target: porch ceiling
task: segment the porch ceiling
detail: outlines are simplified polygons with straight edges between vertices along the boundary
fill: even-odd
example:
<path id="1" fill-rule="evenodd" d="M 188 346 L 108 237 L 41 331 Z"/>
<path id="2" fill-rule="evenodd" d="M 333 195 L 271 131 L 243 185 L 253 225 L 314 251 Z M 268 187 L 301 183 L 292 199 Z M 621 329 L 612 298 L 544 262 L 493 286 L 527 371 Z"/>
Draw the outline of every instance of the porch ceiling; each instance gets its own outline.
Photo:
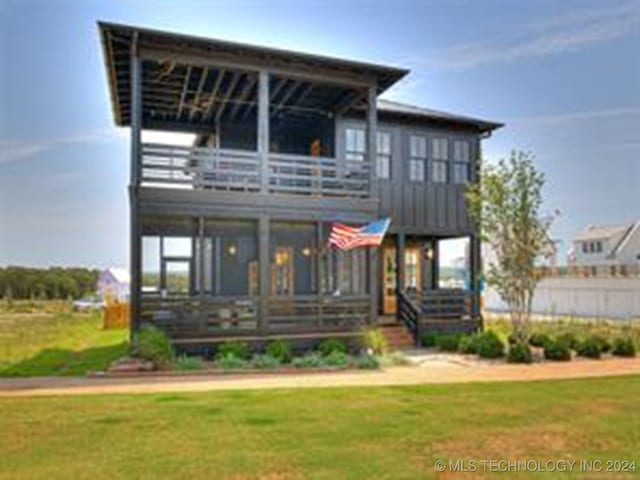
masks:
<path id="1" fill-rule="evenodd" d="M 144 126 L 148 127 L 155 123 L 185 125 L 196 131 L 216 123 L 237 122 L 249 119 L 256 113 L 257 95 L 257 69 L 266 68 L 273 72 L 270 87 L 270 104 L 272 117 L 288 115 L 308 118 L 358 106 L 366 84 L 376 85 L 381 93 L 409 71 L 403 69 L 220 41 L 100 22 L 99 26 L 109 83 L 113 110 L 116 124 L 126 126 L 130 124 L 130 60 L 133 47 L 137 48 L 143 58 L 142 69 L 142 105 Z"/>

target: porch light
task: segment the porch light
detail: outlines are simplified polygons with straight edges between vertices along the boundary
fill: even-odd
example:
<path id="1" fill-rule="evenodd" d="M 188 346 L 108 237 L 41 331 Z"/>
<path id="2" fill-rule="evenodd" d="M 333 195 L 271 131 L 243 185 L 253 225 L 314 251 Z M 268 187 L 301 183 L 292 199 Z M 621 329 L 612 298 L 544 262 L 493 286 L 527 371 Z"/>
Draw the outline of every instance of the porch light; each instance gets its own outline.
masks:
<path id="1" fill-rule="evenodd" d="M 427 259 L 432 260 L 434 255 L 433 249 L 432 247 L 428 247 L 426 251 L 426 255 Z"/>
<path id="2" fill-rule="evenodd" d="M 231 244 L 228 249 L 228 251 L 229 255 L 234 256 L 235 256 L 237 252 L 237 248 L 235 244 Z"/>
<path id="3" fill-rule="evenodd" d="M 306 247 L 302 249 L 302 255 L 306 257 L 309 257 L 311 253 L 311 249 L 308 247 Z"/>

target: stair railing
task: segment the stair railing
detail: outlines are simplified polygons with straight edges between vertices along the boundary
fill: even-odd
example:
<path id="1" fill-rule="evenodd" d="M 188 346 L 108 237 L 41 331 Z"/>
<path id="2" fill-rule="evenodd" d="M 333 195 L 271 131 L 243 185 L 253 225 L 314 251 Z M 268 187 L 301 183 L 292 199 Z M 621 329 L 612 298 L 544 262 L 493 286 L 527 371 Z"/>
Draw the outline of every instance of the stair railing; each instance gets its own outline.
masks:
<path id="1" fill-rule="evenodd" d="M 404 290 L 397 290 L 397 317 L 407 328 L 411 334 L 416 345 L 419 345 L 419 326 L 420 308 L 409 296 Z"/>

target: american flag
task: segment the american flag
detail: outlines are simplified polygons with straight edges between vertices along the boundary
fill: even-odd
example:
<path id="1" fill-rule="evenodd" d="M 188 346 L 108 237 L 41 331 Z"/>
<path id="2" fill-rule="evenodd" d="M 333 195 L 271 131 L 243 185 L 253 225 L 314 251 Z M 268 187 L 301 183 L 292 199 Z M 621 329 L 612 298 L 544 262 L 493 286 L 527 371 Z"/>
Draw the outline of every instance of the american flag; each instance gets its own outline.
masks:
<path id="1" fill-rule="evenodd" d="M 356 247 L 369 246 L 378 246 L 381 244 L 385 234 L 391 222 L 390 218 L 379 220 L 360 227 L 354 227 L 336 223 L 332 224 L 329 239 L 329 245 L 334 246 L 342 250 L 348 250 Z"/>

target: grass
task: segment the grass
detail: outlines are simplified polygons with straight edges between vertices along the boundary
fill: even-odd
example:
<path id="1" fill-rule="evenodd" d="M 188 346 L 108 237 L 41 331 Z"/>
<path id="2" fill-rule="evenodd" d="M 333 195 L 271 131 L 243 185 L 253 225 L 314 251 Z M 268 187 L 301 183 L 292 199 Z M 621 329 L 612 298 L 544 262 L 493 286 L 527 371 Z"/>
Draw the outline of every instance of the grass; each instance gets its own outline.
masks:
<path id="1" fill-rule="evenodd" d="M 81 375 L 93 370 L 102 370 L 112 361 L 126 353 L 128 332 L 124 330 L 102 330 L 102 316 L 101 312 L 87 313 L 71 312 L 64 302 L 54 302 L 38 304 L 16 303 L 10 310 L 5 305 L 0 311 L 0 376 Z"/>
<path id="2" fill-rule="evenodd" d="M 247 391 L 56 397 L 0 398 L 0 410 L 12 414 L 0 416 L 0 449 L 4 456 L 0 479 L 32 478 L 153 479 L 178 478 L 286 479 L 459 478 L 459 474 L 438 474 L 433 470 L 436 459 L 514 459 L 640 460 L 640 418 L 637 400 L 640 396 L 640 375 L 599 379 L 489 384 L 470 384 L 410 387 Z M 462 478 L 524 478 L 524 474 L 510 475 L 477 473 Z M 558 472 L 532 473 L 529 477 L 539 479 L 558 478 Z M 633 473 L 596 478 L 637 478 L 640 471 Z M 576 471 L 567 478 L 590 478 Z"/>

